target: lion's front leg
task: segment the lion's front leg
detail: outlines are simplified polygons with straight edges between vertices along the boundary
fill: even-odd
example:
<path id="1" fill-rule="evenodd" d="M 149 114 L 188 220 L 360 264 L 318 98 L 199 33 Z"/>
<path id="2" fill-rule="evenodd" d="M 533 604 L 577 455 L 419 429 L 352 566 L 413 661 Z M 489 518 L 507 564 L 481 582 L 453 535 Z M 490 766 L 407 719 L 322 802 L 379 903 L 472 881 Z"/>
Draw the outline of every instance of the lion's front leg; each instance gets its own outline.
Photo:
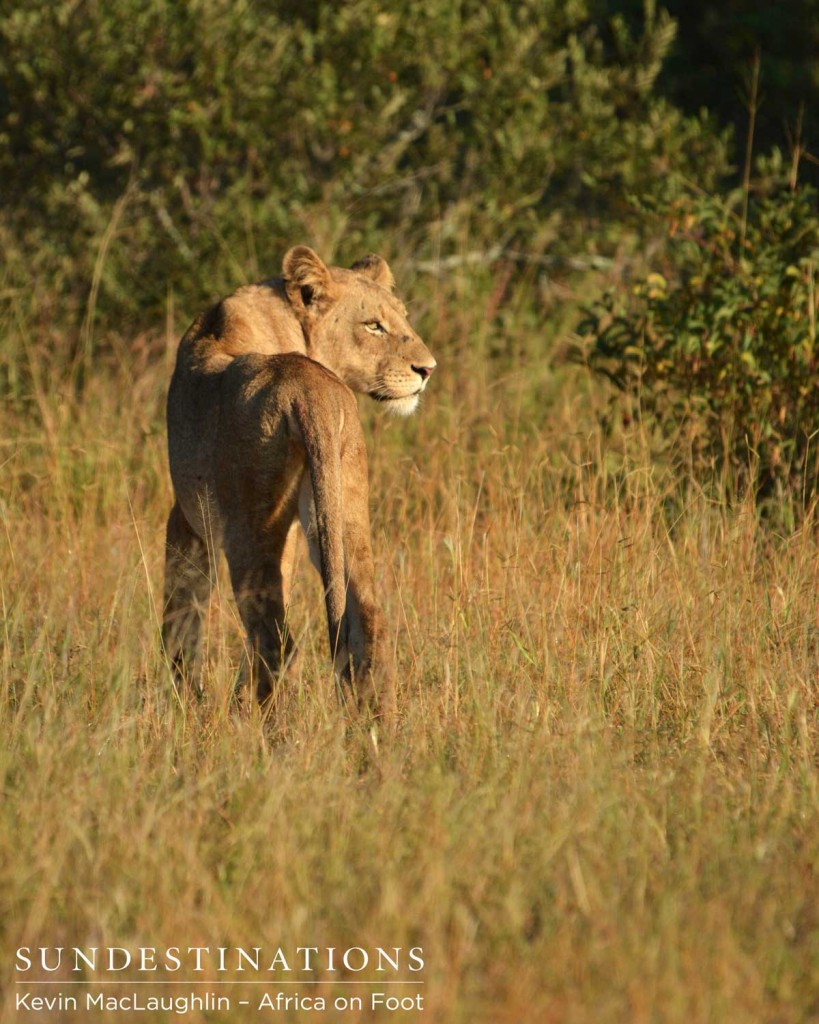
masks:
<path id="1" fill-rule="evenodd" d="M 343 534 L 347 596 L 345 617 L 355 697 L 359 710 L 368 709 L 383 718 L 391 717 L 395 708 L 395 675 L 386 622 L 375 592 L 375 576 L 369 517 L 369 493 L 366 451 L 361 437 L 343 455 L 345 470 L 343 476 L 344 509 Z"/>
<path id="2" fill-rule="evenodd" d="M 389 648 L 387 628 L 383 614 L 375 601 L 369 578 L 365 572 L 356 571 L 353 555 L 346 613 L 350 655 L 349 664 L 346 668 L 345 679 L 353 693 L 358 711 L 369 710 L 383 718 L 391 717 L 395 709 L 395 681 L 392 654 Z"/>
<path id="3" fill-rule="evenodd" d="M 341 701 L 354 715 L 367 709 L 385 718 L 393 713 L 395 701 L 395 681 L 384 616 L 377 603 L 374 584 L 374 568 L 370 536 L 366 455 L 362 444 L 361 448 L 356 447 L 352 456 L 343 456 L 343 519 L 340 525 L 343 535 L 346 598 L 341 633 L 334 647 L 334 665 Z M 302 482 L 299 504 L 299 515 L 307 541 L 311 561 L 320 575 L 322 570 L 315 520 L 315 511 L 309 475 Z"/>
<path id="4" fill-rule="evenodd" d="M 321 578 L 322 567 L 316 520 L 316 513 L 311 483 L 309 474 L 305 474 L 301 484 L 298 506 L 300 522 L 307 544 L 310 561 Z M 351 695 L 350 656 L 347 641 L 347 621 L 346 614 L 341 624 L 341 632 L 332 645 L 331 653 L 333 658 L 335 674 L 341 688 L 340 693 L 342 703 L 347 704 Z"/>

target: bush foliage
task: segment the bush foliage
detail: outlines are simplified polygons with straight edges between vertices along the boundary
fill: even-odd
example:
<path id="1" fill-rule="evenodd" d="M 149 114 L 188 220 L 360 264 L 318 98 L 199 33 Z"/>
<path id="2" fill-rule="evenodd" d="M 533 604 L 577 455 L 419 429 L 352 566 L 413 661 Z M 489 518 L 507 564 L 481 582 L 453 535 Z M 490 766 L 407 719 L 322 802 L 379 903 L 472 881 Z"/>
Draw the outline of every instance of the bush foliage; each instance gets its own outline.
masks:
<path id="1" fill-rule="evenodd" d="M 815 490 L 819 460 L 819 358 L 816 281 L 819 258 L 819 218 L 815 192 L 784 190 L 752 199 L 744 216 L 741 190 L 720 198 L 688 193 L 658 208 L 669 237 L 666 259 L 672 280 L 653 270 L 635 285 L 630 301 L 610 290 L 579 327 L 590 343 L 589 362 L 630 393 L 667 434 L 684 435 L 696 470 L 731 468 L 743 477 L 749 469 L 753 480 L 766 493 L 774 484 L 798 483 Z"/>
<path id="2" fill-rule="evenodd" d="M 675 22 L 648 2 L 640 29 L 630 29 L 595 0 L 528 0 L 515 4 L 441 0 L 406 0 L 396 7 L 369 0 L 339 5 L 304 2 L 122 0 L 82 3 L 33 1 L 0 5 L 0 170 L 7 202 L 0 222 L 17 283 L 28 279 L 32 265 L 85 315 L 91 285 L 98 316 L 145 321 L 162 313 L 169 287 L 204 298 L 248 277 L 275 271 L 282 249 L 300 237 L 344 258 L 370 247 L 430 256 L 511 244 L 534 254 L 588 237 L 589 217 L 622 214 L 625 189 L 648 194 L 668 171 L 695 172 L 712 186 L 726 167 L 726 140 L 705 117 L 686 118 L 652 90 L 675 33 Z"/>

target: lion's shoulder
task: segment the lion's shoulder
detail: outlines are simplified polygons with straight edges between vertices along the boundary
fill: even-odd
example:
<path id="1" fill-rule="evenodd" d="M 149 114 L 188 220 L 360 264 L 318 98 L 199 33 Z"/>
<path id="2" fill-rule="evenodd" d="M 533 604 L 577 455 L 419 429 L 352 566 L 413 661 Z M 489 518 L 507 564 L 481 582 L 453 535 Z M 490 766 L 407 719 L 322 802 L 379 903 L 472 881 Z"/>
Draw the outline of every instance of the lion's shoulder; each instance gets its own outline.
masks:
<path id="1" fill-rule="evenodd" d="M 304 343 L 302 330 L 289 302 L 280 279 L 268 281 L 242 287 L 218 302 L 194 320 L 181 341 L 182 347 L 197 351 L 200 361 L 212 361 L 221 364 L 228 360 L 252 352 L 267 354 L 304 351 Z"/>

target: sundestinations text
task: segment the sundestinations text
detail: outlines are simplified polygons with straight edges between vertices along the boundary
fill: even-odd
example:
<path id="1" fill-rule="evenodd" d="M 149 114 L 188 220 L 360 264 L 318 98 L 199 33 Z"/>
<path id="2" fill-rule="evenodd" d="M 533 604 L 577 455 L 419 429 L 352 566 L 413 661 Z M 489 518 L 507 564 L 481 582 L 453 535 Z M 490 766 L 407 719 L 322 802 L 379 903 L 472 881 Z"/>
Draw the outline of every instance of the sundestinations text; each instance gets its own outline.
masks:
<path id="1" fill-rule="evenodd" d="M 286 951 L 281 947 L 266 951 L 261 947 L 168 946 L 163 948 L 146 946 L 130 949 L 119 946 L 93 947 L 24 947 L 16 950 L 16 973 L 23 974 L 30 972 L 35 976 L 68 970 L 75 973 L 95 972 L 112 973 L 124 971 L 142 973 L 211 972 L 226 973 L 242 972 L 265 973 L 315 972 L 324 974 L 335 972 L 356 973 L 367 970 L 383 974 L 408 972 L 417 973 L 424 969 L 423 947 L 366 948 L 355 946 L 347 948 L 308 946 L 298 946 Z"/>

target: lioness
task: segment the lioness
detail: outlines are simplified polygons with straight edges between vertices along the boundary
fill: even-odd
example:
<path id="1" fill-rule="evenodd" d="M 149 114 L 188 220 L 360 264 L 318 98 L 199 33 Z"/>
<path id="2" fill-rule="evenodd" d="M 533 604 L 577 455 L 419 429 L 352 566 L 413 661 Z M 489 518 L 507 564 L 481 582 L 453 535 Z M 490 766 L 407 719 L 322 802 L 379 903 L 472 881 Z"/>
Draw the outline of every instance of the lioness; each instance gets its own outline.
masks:
<path id="1" fill-rule="evenodd" d="M 411 415 L 437 362 L 409 324 L 405 307 L 393 294 L 394 279 L 384 259 L 370 255 L 349 269 L 326 266 L 312 249 L 299 245 L 285 253 L 281 278 L 241 288 L 196 319 L 181 340 L 168 396 L 167 415 L 170 470 L 176 499 L 167 521 L 163 642 L 177 679 L 198 685 L 203 620 L 214 583 L 214 553 L 224 547 L 237 604 L 253 653 L 251 679 L 262 702 L 273 692 L 273 680 L 294 646 L 285 624 L 299 519 L 307 537 L 311 560 L 321 573 L 325 592 L 330 648 L 342 697 L 355 709 L 390 710 L 395 694 L 383 616 L 376 602 L 369 520 L 367 454 L 353 391 L 368 394 L 396 414 Z"/>

